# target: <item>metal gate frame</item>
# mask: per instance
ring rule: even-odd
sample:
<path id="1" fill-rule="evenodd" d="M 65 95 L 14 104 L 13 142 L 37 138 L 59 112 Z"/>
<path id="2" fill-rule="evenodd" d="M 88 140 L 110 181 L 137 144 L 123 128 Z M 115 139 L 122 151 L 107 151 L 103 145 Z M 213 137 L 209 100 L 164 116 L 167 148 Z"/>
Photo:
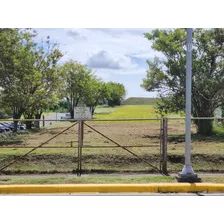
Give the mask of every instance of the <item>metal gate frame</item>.
<path id="1" fill-rule="evenodd" d="M 88 147 L 83 145 L 84 135 L 84 126 L 88 127 L 95 132 L 99 134 L 116 145 L 118 145 L 113 147 L 118 147 L 122 148 L 131 154 L 144 162 L 148 165 L 152 167 L 160 173 L 166 175 L 168 174 L 167 169 L 167 123 L 168 119 L 166 118 L 162 118 L 164 119 L 151 119 L 154 120 L 160 120 L 160 142 L 159 146 L 160 150 L 160 160 L 159 169 L 151 164 L 146 160 L 140 157 L 127 148 L 127 146 L 123 146 L 94 128 L 84 122 L 87 120 L 79 120 L 78 123 L 78 161 L 77 172 L 77 176 L 81 176 L 82 174 L 82 148 L 88 148 L 89 146 Z M 121 119 L 117 120 L 120 121 L 135 120 L 135 119 Z M 111 148 L 111 146 L 102 146 L 105 148 Z M 145 147 L 156 146 L 154 145 L 146 145 L 148 146 L 143 146 Z M 149 119 L 136 119 L 138 120 L 151 120 Z M 102 121 L 110 121 L 109 119 L 107 120 L 99 120 Z"/>

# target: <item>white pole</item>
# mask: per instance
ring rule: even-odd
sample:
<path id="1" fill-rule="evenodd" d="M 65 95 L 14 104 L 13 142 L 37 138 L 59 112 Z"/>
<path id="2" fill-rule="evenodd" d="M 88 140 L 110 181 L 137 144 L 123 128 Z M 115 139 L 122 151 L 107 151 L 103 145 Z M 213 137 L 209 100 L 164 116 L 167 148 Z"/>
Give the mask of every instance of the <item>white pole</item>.
<path id="1" fill-rule="evenodd" d="M 195 175 L 193 170 L 191 166 L 191 99 L 192 79 L 192 28 L 188 28 L 187 31 L 187 41 L 186 66 L 186 115 L 185 134 L 185 164 L 181 173 L 179 173 L 180 178 L 181 177 L 195 177 L 198 175 Z"/>
<path id="2" fill-rule="evenodd" d="M 191 164 L 191 99 L 192 79 L 192 29 L 190 28 L 191 29 L 187 29 L 187 52 L 186 71 L 186 117 L 185 134 L 186 132 L 185 139 L 186 144 L 185 147 L 185 165 L 190 166 Z"/>

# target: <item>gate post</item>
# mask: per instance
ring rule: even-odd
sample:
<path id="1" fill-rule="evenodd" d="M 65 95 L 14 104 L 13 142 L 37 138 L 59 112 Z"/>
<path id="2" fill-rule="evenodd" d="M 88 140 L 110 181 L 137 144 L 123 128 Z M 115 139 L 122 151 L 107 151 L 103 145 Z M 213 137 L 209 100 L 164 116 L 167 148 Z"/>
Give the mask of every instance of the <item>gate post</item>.
<path id="1" fill-rule="evenodd" d="M 83 142 L 84 128 L 84 124 L 83 126 L 84 121 L 83 120 L 79 120 L 78 123 L 78 163 L 77 176 L 81 176 L 82 170 L 82 150 Z"/>
<path id="2" fill-rule="evenodd" d="M 168 173 L 167 168 L 167 134 L 168 120 L 167 118 L 163 118 L 162 121 L 162 134 L 163 132 L 162 137 L 162 173 L 166 174 Z"/>

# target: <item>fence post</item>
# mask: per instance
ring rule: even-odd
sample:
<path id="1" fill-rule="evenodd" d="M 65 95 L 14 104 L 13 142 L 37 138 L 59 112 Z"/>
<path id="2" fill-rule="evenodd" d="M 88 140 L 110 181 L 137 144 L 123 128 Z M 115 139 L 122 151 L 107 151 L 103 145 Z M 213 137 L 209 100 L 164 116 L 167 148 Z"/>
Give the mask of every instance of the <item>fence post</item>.
<path id="1" fill-rule="evenodd" d="M 163 118 L 162 122 L 163 124 L 162 131 L 163 129 L 162 140 L 162 173 L 166 174 L 168 173 L 167 168 L 167 134 L 168 120 L 167 118 Z"/>
<path id="2" fill-rule="evenodd" d="M 162 149 L 163 145 L 162 147 L 163 143 L 163 120 L 161 117 L 160 122 L 160 163 L 159 164 L 160 172 L 162 172 L 162 160 L 163 162 L 162 157 Z"/>
<path id="3" fill-rule="evenodd" d="M 79 120 L 78 123 L 78 163 L 77 176 L 81 176 L 82 170 L 82 153 L 83 139 L 84 129 L 83 120 Z"/>

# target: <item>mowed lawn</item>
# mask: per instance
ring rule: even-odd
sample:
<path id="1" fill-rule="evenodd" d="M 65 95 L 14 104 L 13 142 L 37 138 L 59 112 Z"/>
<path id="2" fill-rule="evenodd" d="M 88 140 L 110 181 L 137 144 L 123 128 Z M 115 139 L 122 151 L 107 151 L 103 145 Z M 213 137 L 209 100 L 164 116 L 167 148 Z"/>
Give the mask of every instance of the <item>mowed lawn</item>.
<path id="1" fill-rule="evenodd" d="M 85 173 L 92 173 L 134 172 L 155 173 L 159 171 L 151 166 L 152 165 L 158 169 L 160 165 L 160 120 L 142 121 L 104 121 L 108 119 L 141 118 L 159 118 L 152 105 L 127 105 L 112 108 L 101 106 L 97 108 L 92 121 L 88 121 L 85 123 L 91 127 L 84 125 L 84 143 L 82 161 L 82 167 Z M 71 126 L 75 123 L 67 122 L 57 122 L 40 130 L 24 131 L 23 134 L 6 136 L 0 138 L 0 161 L 1 167 L 5 165 L 27 152 L 31 149 L 52 138 L 53 139 L 6 169 L 3 173 L 70 173 L 77 169 L 78 155 L 77 150 L 78 130 L 77 125 Z M 224 158 L 224 141 L 222 136 L 203 137 L 196 134 L 196 128 L 192 124 L 192 164 L 196 172 L 224 172 L 224 168 L 223 164 Z M 168 170 L 171 172 L 179 172 L 183 168 L 184 160 L 184 142 L 185 124 L 184 120 L 169 120 L 168 125 Z M 171 114 L 169 117 L 180 117 L 180 115 Z M 69 127 L 72 127 L 60 135 L 59 133 Z M 92 127 L 105 136 L 103 136 L 90 128 Z M 20 146 L 31 147 L 26 149 L 18 148 Z M 125 146 L 127 150 L 118 146 L 118 145 Z M 135 156 L 129 152 L 135 153 Z M 11 148 L 3 148 L 7 146 Z"/>
<path id="2" fill-rule="evenodd" d="M 126 105 L 122 106 L 118 106 L 113 108 L 109 107 L 97 107 L 95 113 L 93 117 L 95 119 L 113 119 L 132 118 L 159 118 L 161 117 L 157 114 L 156 113 L 154 108 L 153 105 Z"/>

